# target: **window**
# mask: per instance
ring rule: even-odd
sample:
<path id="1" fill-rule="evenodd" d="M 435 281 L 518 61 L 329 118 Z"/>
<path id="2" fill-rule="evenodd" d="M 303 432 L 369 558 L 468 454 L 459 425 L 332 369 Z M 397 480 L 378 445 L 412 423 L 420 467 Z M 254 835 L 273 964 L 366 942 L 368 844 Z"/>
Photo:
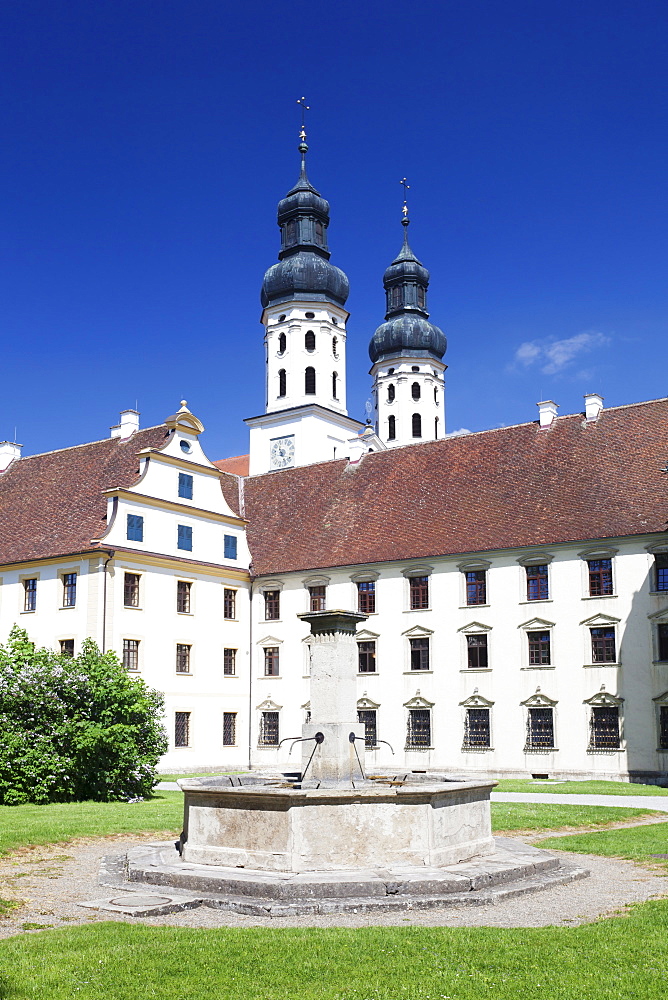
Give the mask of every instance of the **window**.
<path id="1" fill-rule="evenodd" d="M 613 591 L 612 580 L 612 572 L 611 559 L 594 559 L 588 560 L 589 590 L 589 596 L 603 596 L 612 595 Z"/>
<path id="2" fill-rule="evenodd" d="M 659 624 L 657 629 L 658 639 L 658 659 L 662 661 L 668 661 L 668 624 Z"/>
<path id="3" fill-rule="evenodd" d="M 191 499 L 193 498 L 193 476 L 185 473 L 180 472 L 178 482 L 178 495 L 180 498 Z"/>
<path id="4" fill-rule="evenodd" d="M 192 527 L 184 525 L 178 525 L 178 530 L 177 545 L 178 549 L 189 551 L 192 551 L 192 539 L 193 531 Z"/>
<path id="5" fill-rule="evenodd" d="M 488 638 L 486 634 L 466 635 L 467 643 L 468 668 L 486 669 L 488 665 Z"/>
<path id="6" fill-rule="evenodd" d="M 316 220 L 315 225 L 315 240 L 316 244 L 321 245 L 323 244 L 323 226 L 322 221 Z"/>
<path id="7" fill-rule="evenodd" d="M 376 644 L 375 640 L 358 641 L 358 669 L 360 673 L 376 673 Z"/>
<path id="8" fill-rule="evenodd" d="M 224 537 L 224 559 L 236 560 L 238 551 L 237 548 L 237 536 L 225 534 Z"/>
<path id="9" fill-rule="evenodd" d="M 491 747 L 490 712 L 489 708 L 466 708 L 463 749 L 487 749 Z"/>
<path id="10" fill-rule="evenodd" d="M 296 242 L 297 234 L 297 225 L 295 220 L 291 220 L 287 223 L 286 230 L 286 241 L 288 244 L 292 244 Z"/>
<path id="11" fill-rule="evenodd" d="M 37 582 L 37 578 L 32 578 L 23 581 L 24 593 L 24 611 L 36 611 Z"/>
<path id="12" fill-rule="evenodd" d="M 412 436 L 415 438 L 419 438 L 422 436 L 421 423 L 421 415 L 415 412 L 412 416 Z"/>
<path id="13" fill-rule="evenodd" d="M 372 749 L 376 747 L 377 743 L 377 713 L 375 709 L 358 710 L 358 722 L 365 725 L 365 749 Z"/>
<path id="14" fill-rule="evenodd" d="M 421 397 L 421 389 L 419 383 L 413 382 L 411 389 L 411 396 L 414 401 L 419 401 Z"/>
<path id="15" fill-rule="evenodd" d="M 176 648 L 176 672 L 179 673 L 186 674 L 190 673 L 190 663 L 191 645 L 177 643 Z"/>
<path id="16" fill-rule="evenodd" d="M 68 573 L 63 575 L 63 607 L 74 607 L 76 604 L 77 573 Z"/>
<path id="17" fill-rule="evenodd" d="M 357 582 L 358 602 L 358 611 L 362 613 L 369 614 L 375 613 L 375 581 Z"/>
<path id="18" fill-rule="evenodd" d="M 309 352 L 314 352 L 316 344 L 315 339 L 315 335 L 313 331 L 307 331 L 305 335 L 305 349 Z"/>
<path id="19" fill-rule="evenodd" d="M 549 631 L 528 631 L 529 664 L 534 666 L 547 665 L 551 664 L 551 639 Z"/>
<path id="20" fill-rule="evenodd" d="M 613 750 L 620 748 L 619 706 L 592 706 L 590 721 L 590 741 L 588 750 Z"/>
<path id="21" fill-rule="evenodd" d="M 429 580 L 428 576 L 416 576 L 409 579 L 410 610 L 428 609 L 429 605 Z"/>
<path id="22" fill-rule="evenodd" d="M 286 373 L 286 369 L 280 369 L 278 373 L 279 379 L 279 391 L 278 393 L 279 397 L 285 397 L 287 390 Z"/>
<path id="23" fill-rule="evenodd" d="M 527 594 L 527 601 L 548 600 L 548 567 L 546 563 L 542 565 L 526 566 Z"/>
<path id="24" fill-rule="evenodd" d="M 438 440 L 438 430 L 439 418 L 435 416 L 434 421 L 434 438 Z"/>
<path id="25" fill-rule="evenodd" d="M 139 668 L 138 656 L 139 652 L 139 640 L 127 639 L 123 639 L 123 654 L 122 658 L 123 666 L 129 671 L 137 671 Z"/>
<path id="26" fill-rule="evenodd" d="M 284 354 L 286 350 L 286 336 L 284 332 L 279 335 L 279 354 Z M 279 374 L 280 376 L 280 371 Z"/>
<path id="27" fill-rule="evenodd" d="M 192 583 L 187 581 L 177 581 L 177 612 L 187 614 L 191 612 L 191 593 Z"/>
<path id="28" fill-rule="evenodd" d="M 616 663 L 616 656 L 615 630 L 613 626 L 590 628 L 592 649 L 592 663 Z"/>
<path id="29" fill-rule="evenodd" d="M 487 603 L 486 586 L 486 570 L 473 570 L 465 572 L 466 594 L 466 605 L 483 605 Z"/>
<path id="30" fill-rule="evenodd" d="M 392 414 L 388 419 L 388 440 L 396 440 L 396 419 Z"/>
<path id="31" fill-rule="evenodd" d="M 224 588 L 224 599 L 223 603 L 224 619 L 236 619 L 236 590 L 228 588 Z"/>
<path id="32" fill-rule="evenodd" d="M 332 372 L 332 396 L 334 399 L 338 399 L 337 392 L 338 372 Z"/>
<path id="33" fill-rule="evenodd" d="M 275 646 L 264 648 L 264 676 L 279 676 L 279 647 Z"/>
<path id="34" fill-rule="evenodd" d="M 430 709 L 410 709 L 408 713 L 407 735 L 406 742 L 406 749 L 421 749 L 431 747 L 431 713 Z"/>
<path id="35" fill-rule="evenodd" d="M 655 583 L 656 591 L 668 591 L 668 553 L 659 553 L 655 555 L 655 572 L 656 576 Z"/>
<path id="36" fill-rule="evenodd" d="M 528 707 L 525 751 L 536 750 L 549 750 L 554 749 L 554 738 L 553 707 Z"/>
<path id="37" fill-rule="evenodd" d="M 326 586 L 311 586 L 308 588 L 309 594 L 309 610 L 312 612 L 322 611 L 326 610 Z"/>
<path id="38" fill-rule="evenodd" d="M 313 312 L 309 311 L 305 313 L 305 318 L 308 319 L 313 319 L 315 318 L 315 314 Z"/>
<path id="39" fill-rule="evenodd" d="M 139 593 L 140 575 L 132 573 L 124 573 L 124 606 L 138 608 L 140 604 Z"/>
<path id="40" fill-rule="evenodd" d="M 305 394 L 316 394 L 316 375 L 315 368 L 311 367 L 307 367 L 305 370 Z"/>
<path id="41" fill-rule="evenodd" d="M 264 591 L 265 615 L 265 620 L 278 620 L 280 617 L 280 591 L 276 590 Z"/>
<path id="42" fill-rule="evenodd" d="M 223 746 L 232 746 L 236 745 L 236 725 L 237 713 L 227 712 L 223 712 Z"/>
<path id="43" fill-rule="evenodd" d="M 175 712 L 175 734 L 174 738 L 175 748 L 190 747 L 190 712 Z"/>
<path id="44" fill-rule="evenodd" d="M 387 389 L 387 401 L 392 402 L 395 400 L 396 394 L 395 386 L 391 384 Z"/>
<path id="45" fill-rule="evenodd" d="M 429 670 L 429 637 L 410 638 L 410 670 Z"/>
<path id="46" fill-rule="evenodd" d="M 127 527 L 126 534 L 127 540 L 143 542 L 143 529 L 144 519 L 141 515 L 127 514 Z"/>
<path id="47" fill-rule="evenodd" d="M 60 654 L 64 656 L 73 657 L 74 655 L 74 639 L 64 639 L 60 640 Z"/>
<path id="48" fill-rule="evenodd" d="M 334 358 L 338 360 L 338 355 L 337 351 L 338 345 L 338 339 L 335 335 L 332 339 L 332 353 Z M 336 322 L 336 320 L 333 321 Z"/>
<path id="49" fill-rule="evenodd" d="M 236 654 L 237 652 L 236 648 L 224 648 L 223 669 L 224 676 L 235 676 L 236 672 Z"/>
<path id="50" fill-rule="evenodd" d="M 417 303 L 419 308 L 424 309 L 425 307 L 425 291 L 422 286 L 418 285 L 417 292 Z"/>
<path id="51" fill-rule="evenodd" d="M 279 715 L 278 711 L 262 711 L 260 718 L 259 746 L 277 746 L 279 743 Z"/>
<path id="52" fill-rule="evenodd" d="M 414 365 L 411 369 L 412 372 L 416 373 L 420 371 L 420 367 L 418 365 Z"/>
<path id="53" fill-rule="evenodd" d="M 659 708 L 659 749 L 668 749 L 668 705 L 661 705 Z"/>

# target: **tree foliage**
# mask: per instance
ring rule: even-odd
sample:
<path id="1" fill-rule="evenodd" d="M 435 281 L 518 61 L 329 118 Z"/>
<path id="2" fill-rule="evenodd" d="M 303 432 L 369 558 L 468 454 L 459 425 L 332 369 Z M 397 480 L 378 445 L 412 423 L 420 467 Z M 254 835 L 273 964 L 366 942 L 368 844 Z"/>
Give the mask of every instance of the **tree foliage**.
<path id="1" fill-rule="evenodd" d="M 168 742 L 161 723 L 163 697 L 140 680 L 129 677 L 114 652 L 102 654 L 92 639 L 85 640 L 79 657 L 64 656 L 34 645 L 24 630 L 14 627 L 5 646 L 0 646 L 0 803 L 7 804 L 79 801 L 85 800 L 114 801 L 148 795 L 155 782 L 155 767 Z"/>

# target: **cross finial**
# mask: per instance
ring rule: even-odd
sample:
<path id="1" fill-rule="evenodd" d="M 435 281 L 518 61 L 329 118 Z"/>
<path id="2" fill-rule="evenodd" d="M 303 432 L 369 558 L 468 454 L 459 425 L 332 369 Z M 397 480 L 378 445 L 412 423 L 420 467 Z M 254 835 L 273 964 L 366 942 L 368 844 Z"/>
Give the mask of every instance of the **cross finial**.
<path id="1" fill-rule="evenodd" d="M 305 112 L 310 110 L 310 106 L 306 104 L 306 98 L 303 96 L 297 100 L 297 104 L 301 106 L 301 127 L 299 137 L 302 143 L 306 142 Z"/>
<path id="2" fill-rule="evenodd" d="M 407 194 L 407 190 L 411 187 L 407 182 L 407 178 L 405 177 L 400 180 L 400 184 L 404 187 L 404 197 L 402 211 L 403 216 L 405 222 L 408 217 Z"/>

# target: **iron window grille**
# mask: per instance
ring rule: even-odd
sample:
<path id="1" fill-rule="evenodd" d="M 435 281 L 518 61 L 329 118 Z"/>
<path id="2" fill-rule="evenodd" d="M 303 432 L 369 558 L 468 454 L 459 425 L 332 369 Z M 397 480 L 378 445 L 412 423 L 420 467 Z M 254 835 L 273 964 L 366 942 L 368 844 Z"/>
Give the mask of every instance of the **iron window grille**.
<path id="1" fill-rule="evenodd" d="M 174 740 L 176 748 L 190 747 L 190 712 L 175 712 Z"/>
<path id="2" fill-rule="evenodd" d="M 182 525 L 178 525 L 177 547 L 181 550 L 192 551 L 192 544 L 193 530 L 191 526 Z"/>
<path id="3" fill-rule="evenodd" d="M 191 609 L 191 582 L 185 581 L 177 581 L 177 613 L 190 613 Z"/>
<path id="4" fill-rule="evenodd" d="M 138 656 L 139 652 L 139 640 L 127 639 L 123 639 L 123 665 L 127 671 L 137 671 L 139 668 Z"/>
<path id="5" fill-rule="evenodd" d="M 668 661 L 668 624 L 659 624 L 657 629 L 658 635 L 658 659 L 662 661 Z"/>
<path id="6" fill-rule="evenodd" d="M 541 565 L 526 566 L 527 594 L 527 601 L 547 600 L 549 596 L 548 577 L 548 567 L 546 563 Z"/>
<path id="7" fill-rule="evenodd" d="M 74 639 L 64 639 L 60 641 L 60 651 L 61 655 L 70 657 L 74 657 Z"/>
<path id="8" fill-rule="evenodd" d="M 467 635 L 467 646 L 468 668 L 479 669 L 486 669 L 488 666 L 488 638 L 486 634 Z"/>
<path id="9" fill-rule="evenodd" d="M 489 749 L 491 745 L 490 708 L 467 708 L 465 718 L 463 749 Z"/>
<path id="10" fill-rule="evenodd" d="M 374 749 L 377 745 L 377 711 L 374 709 L 365 709 L 363 710 L 358 710 L 358 722 L 365 725 L 365 749 Z"/>
<path id="11" fill-rule="evenodd" d="M 143 528 L 144 520 L 143 516 L 131 514 L 127 514 L 127 519 L 126 534 L 127 540 L 143 542 Z"/>
<path id="12" fill-rule="evenodd" d="M 527 714 L 527 723 L 525 751 L 546 750 L 554 750 L 554 715 L 552 707 L 529 707 Z"/>
<path id="13" fill-rule="evenodd" d="M 551 637 L 549 631 L 529 631 L 528 636 L 529 660 L 529 665 L 551 665 Z"/>
<path id="14" fill-rule="evenodd" d="M 358 669 L 360 673 L 376 673 L 376 645 L 375 640 L 358 641 Z"/>
<path id="15" fill-rule="evenodd" d="M 68 573 L 63 575 L 63 607 L 74 607 L 76 604 L 77 573 Z"/>
<path id="16" fill-rule="evenodd" d="M 184 674 L 190 673 L 190 662 L 191 646 L 188 644 L 184 644 L 176 643 L 176 672 Z"/>
<path id="17" fill-rule="evenodd" d="M 224 648 L 223 665 L 223 670 L 224 676 L 235 676 L 236 672 L 236 655 L 237 651 L 236 648 Z"/>
<path id="18" fill-rule="evenodd" d="M 419 638 L 410 638 L 410 660 L 411 670 L 419 671 L 429 669 L 429 638 L 425 637 Z"/>
<path id="19" fill-rule="evenodd" d="M 590 735 L 589 750 L 615 750 L 620 748 L 620 737 L 619 710 L 618 706 L 593 706 L 591 710 L 590 723 Z"/>
<path id="20" fill-rule="evenodd" d="M 278 620 L 280 617 L 280 591 L 276 590 L 264 591 L 265 615 L 265 620 Z"/>
<path id="21" fill-rule="evenodd" d="M 369 614 L 375 613 L 375 581 L 365 581 L 357 583 L 358 601 L 358 611 L 362 613 Z"/>
<path id="22" fill-rule="evenodd" d="M 656 578 L 655 583 L 657 591 L 668 591 L 668 553 L 658 553 L 655 557 L 655 570 Z"/>
<path id="23" fill-rule="evenodd" d="M 305 370 L 305 394 L 316 394 L 316 375 L 315 368 L 311 367 L 307 367 Z"/>
<path id="24" fill-rule="evenodd" d="M 616 663 L 616 654 L 615 631 L 614 627 L 596 627 L 590 629 L 592 649 L 592 663 Z"/>
<path id="25" fill-rule="evenodd" d="M 224 588 L 223 611 L 225 619 L 236 619 L 236 590 L 228 588 Z"/>
<path id="26" fill-rule="evenodd" d="M 124 607 L 139 607 L 139 591 L 140 575 L 132 573 L 124 573 Z"/>
<path id="27" fill-rule="evenodd" d="M 605 559 L 596 559 L 588 560 L 589 590 L 589 596 L 607 596 L 613 594 L 612 575 L 612 562 L 610 558 Z"/>
<path id="28" fill-rule="evenodd" d="M 259 746 L 277 746 L 279 743 L 279 711 L 262 711 L 260 719 Z"/>
<path id="29" fill-rule="evenodd" d="M 421 414 L 416 413 L 412 415 L 412 438 L 419 438 L 422 436 L 421 421 Z"/>
<path id="30" fill-rule="evenodd" d="M 24 611 L 36 611 L 37 584 L 37 578 L 32 578 L 23 581 L 24 593 Z"/>
<path id="31" fill-rule="evenodd" d="M 237 538 L 235 535 L 224 534 L 224 559 L 237 560 L 238 551 Z"/>
<path id="32" fill-rule="evenodd" d="M 264 672 L 265 676 L 279 676 L 279 647 L 264 647 Z"/>
<path id="33" fill-rule="evenodd" d="M 487 603 L 486 586 L 486 570 L 473 570 L 465 572 L 466 594 L 466 605 L 483 605 Z"/>
<path id="34" fill-rule="evenodd" d="M 326 610 L 326 586 L 311 586 L 308 588 L 309 594 L 309 611 L 314 612 L 322 611 Z"/>
<path id="35" fill-rule="evenodd" d="M 415 610 L 427 609 L 429 606 L 429 576 L 409 577 L 410 609 Z"/>
<path id="36" fill-rule="evenodd" d="M 236 745 L 236 727 L 237 713 L 227 712 L 223 712 L 223 746 L 232 746 Z"/>
<path id="37" fill-rule="evenodd" d="M 668 749 L 668 705 L 661 705 L 659 711 L 659 749 Z"/>
<path id="38" fill-rule="evenodd" d="M 425 749 L 431 747 L 431 713 L 430 709 L 410 709 L 408 715 L 406 749 Z"/>
<path id="39" fill-rule="evenodd" d="M 180 472 L 178 482 L 178 495 L 180 498 L 191 499 L 193 498 L 193 477 L 192 475 Z"/>

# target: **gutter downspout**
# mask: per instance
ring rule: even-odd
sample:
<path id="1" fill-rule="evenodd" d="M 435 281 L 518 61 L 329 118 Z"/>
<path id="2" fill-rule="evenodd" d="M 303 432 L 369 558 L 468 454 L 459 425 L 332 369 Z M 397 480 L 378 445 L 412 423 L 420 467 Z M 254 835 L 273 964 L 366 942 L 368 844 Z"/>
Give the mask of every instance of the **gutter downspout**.
<path id="1" fill-rule="evenodd" d="M 253 593 L 254 581 L 251 581 L 249 606 L 250 610 L 249 623 L 249 682 L 248 723 L 248 767 L 249 771 L 253 769 L 252 760 L 252 690 L 253 664 L 253 616 L 254 612 L 253 601 Z"/>
<path id="2" fill-rule="evenodd" d="M 115 556 L 115 550 L 108 550 L 107 553 L 108 557 L 104 563 L 103 570 L 104 577 L 103 586 L 103 604 L 102 627 L 102 653 L 106 653 L 106 622 L 107 600 L 107 567 L 109 563 Z"/>

